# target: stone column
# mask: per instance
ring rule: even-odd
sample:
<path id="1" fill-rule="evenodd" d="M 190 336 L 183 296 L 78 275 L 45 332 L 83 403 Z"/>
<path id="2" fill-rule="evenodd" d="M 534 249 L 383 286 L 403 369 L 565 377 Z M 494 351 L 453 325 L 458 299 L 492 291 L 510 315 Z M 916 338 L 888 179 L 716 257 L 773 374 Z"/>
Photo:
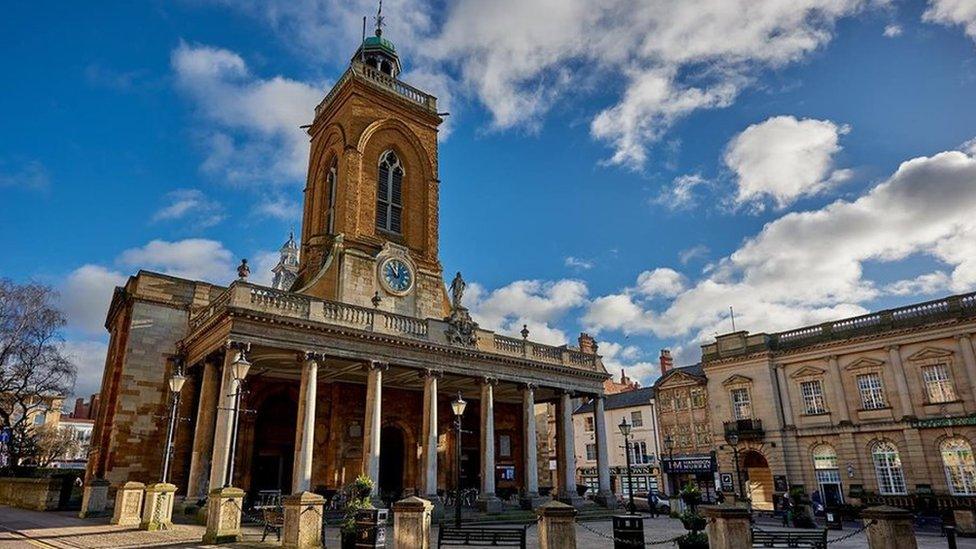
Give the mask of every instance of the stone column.
<path id="1" fill-rule="evenodd" d="M 427 500 L 416 497 L 408 497 L 393 504 L 394 516 L 393 549 L 430 549 L 431 525 L 431 513 L 433 505 Z"/>
<path id="2" fill-rule="evenodd" d="M 372 361 L 367 366 L 367 381 L 366 404 L 364 427 L 363 471 L 373 482 L 373 491 L 371 495 L 375 497 L 379 492 L 379 471 L 382 411 L 381 407 L 382 393 L 382 373 L 388 368 L 388 364 Z"/>
<path id="3" fill-rule="evenodd" d="M 314 444 L 315 418 L 316 411 L 318 362 L 315 353 L 306 353 L 302 358 L 303 362 L 301 378 L 296 429 L 295 453 L 293 471 L 292 493 L 297 494 L 310 491 L 311 487 L 312 459 Z"/>
<path id="4" fill-rule="evenodd" d="M 778 384 L 778 393 L 782 408 L 784 419 L 784 426 L 795 426 L 795 422 L 785 372 L 785 365 L 779 364 L 775 366 Z"/>
<path id="5" fill-rule="evenodd" d="M 139 529 L 152 531 L 171 528 L 172 523 L 172 516 L 175 494 L 177 487 L 169 483 L 156 483 L 145 488 L 145 502 Z"/>
<path id="6" fill-rule="evenodd" d="M 750 526 L 750 514 L 748 508 L 728 505 L 701 506 L 702 513 L 707 519 L 706 531 L 710 549 L 738 549 L 752 546 L 752 536 Z"/>
<path id="7" fill-rule="evenodd" d="M 107 506 L 109 481 L 102 479 L 91 479 L 85 486 L 83 490 L 82 505 L 78 518 L 85 518 L 101 516 L 105 513 Z"/>
<path id="8" fill-rule="evenodd" d="M 974 351 L 971 336 L 968 334 L 957 335 L 957 343 L 961 355 L 969 384 L 970 391 L 975 392 L 972 396 L 972 401 L 976 401 L 976 356 L 974 356 Z"/>
<path id="9" fill-rule="evenodd" d="M 478 499 L 479 509 L 484 512 L 494 513 L 501 511 L 501 502 L 495 495 L 495 442 L 493 388 L 497 380 L 485 377 L 482 381 L 480 399 L 480 417 L 481 421 L 480 432 L 481 467 L 481 492 Z"/>
<path id="10" fill-rule="evenodd" d="M 572 421 L 572 404 L 570 392 L 563 392 L 557 405 L 556 432 L 557 458 L 558 489 L 558 500 L 574 506 L 582 505 L 582 499 L 578 494 L 576 488 L 576 465 L 574 435 L 574 429 Z"/>
<path id="11" fill-rule="evenodd" d="M 198 408 L 195 420 L 190 467 L 188 477 L 187 498 L 193 501 L 205 498 L 208 492 L 211 465 L 214 446 L 214 431 L 219 399 L 220 377 L 220 369 L 213 359 L 206 359 L 201 366 L 202 371 L 200 383 Z"/>
<path id="12" fill-rule="evenodd" d="M 145 487 L 143 483 L 130 481 L 119 487 L 116 493 L 114 513 L 110 523 L 122 526 L 134 526 L 140 524 L 141 513 Z"/>
<path id="13" fill-rule="evenodd" d="M 836 355 L 830 355 L 828 359 L 830 374 L 834 381 L 830 384 L 833 386 L 833 397 L 836 402 L 836 408 L 839 415 L 840 422 L 850 423 L 850 413 L 843 384 L 838 358 Z"/>
<path id="14" fill-rule="evenodd" d="M 432 370 L 427 370 L 423 373 L 424 385 L 422 427 L 421 482 L 421 492 L 425 498 L 432 501 L 437 499 L 438 431 L 438 378 L 443 374 Z"/>
<path id="15" fill-rule="evenodd" d="M 538 448 L 535 415 L 534 384 L 527 384 L 522 387 L 522 417 L 524 458 L 523 463 L 524 493 L 520 499 L 520 506 L 525 510 L 535 509 L 541 502 L 538 490 L 538 459 L 537 452 Z"/>
<path id="16" fill-rule="evenodd" d="M 221 376 L 221 381 L 215 404 L 216 408 L 216 422 L 214 431 L 209 486 L 211 491 L 225 486 L 227 470 L 230 453 L 233 424 L 235 419 L 233 411 L 234 403 L 234 395 L 238 389 L 238 381 L 234 378 L 233 369 L 233 364 L 242 351 L 234 349 L 229 349 L 225 352 Z"/>
<path id="17" fill-rule="evenodd" d="M 605 397 L 600 395 L 594 398 L 594 425 L 597 459 L 598 485 L 598 492 L 595 497 L 596 501 L 605 507 L 612 509 L 617 507 L 617 500 L 611 490 L 610 483 L 610 474 L 608 440 L 605 416 Z"/>
<path id="18" fill-rule="evenodd" d="M 538 532 L 540 549 L 577 549 L 575 518 L 577 512 L 574 507 L 557 501 L 552 501 L 539 507 L 536 512 L 539 517 Z"/>
<path id="19" fill-rule="evenodd" d="M 283 499 L 284 517 L 284 522 L 282 530 L 282 547 L 300 549 L 318 549 L 322 547 L 322 528 L 323 512 L 325 500 L 322 496 L 306 491 L 302 491 L 287 497 Z"/>
<path id="20" fill-rule="evenodd" d="M 870 507 L 861 512 L 861 517 L 868 526 L 867 533 L 868 545 L 869 549 L 917 549 L 917 543 L 913 525 L 913 516 L 909 511 L 889 506 Z"/>
<path id="21" fill-rule="evenodd" d="M 241 540 L 241 515 L 244 495 L 244 491 L 238 488 L 230 487 L 212 489 L 208 496 L 206 529 L 203 539 L 203 543 L 210 544 L 237 542 Z"/>
<path id="22" fill-rule="evenodd" d="M 909 391 L 905 370 L 902 362 L 898 344 L 887 347 L 892 372 L 894 376 L 902 410 L 902 416 L 916 416 Z"/>

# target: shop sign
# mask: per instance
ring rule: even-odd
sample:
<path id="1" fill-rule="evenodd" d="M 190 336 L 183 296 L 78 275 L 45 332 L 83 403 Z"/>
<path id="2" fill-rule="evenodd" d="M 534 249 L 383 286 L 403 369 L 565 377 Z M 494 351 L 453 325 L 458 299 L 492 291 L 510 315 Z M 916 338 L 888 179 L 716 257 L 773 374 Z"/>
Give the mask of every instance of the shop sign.
<path id="1" fill-rule="evenodd" d="M 956 426 L 976 425 L 976 413 L 975 415 L 951 417 L 917 420 L 911 422 L 912 427 L 917 428 L 940 428 Z"/>
<path id="2" fill-rule="evenodd" d="M 687 456 L 680 456 L 672 458 L 662 458 L 662 468 L 665 473 L 710 473 L 716 471 L 716 461 L 714 453 L 710 454 Z"/>
<path id="3" fill-rule="evenodd" d="M 734 486 L 733 475 L 730 473 L 720 473 L 721 491 L 729 493 L 734 492 Z"/>
<path id="4" fill-rule="evenodd" d="M 636 475 L 652 475 L 656 474 L 656 468 L 649 465 L 635 465 L 631 467 L 631 474 Z M 579 472 L 582 476 L 598 476 L 598 471 L 596 467 L 584 467 L 582 468 L 578 468 Z M 620 476 L 627 476 L 627 468 L 624 466 L 614 466 L 609 468 L 611 475 Z"/>

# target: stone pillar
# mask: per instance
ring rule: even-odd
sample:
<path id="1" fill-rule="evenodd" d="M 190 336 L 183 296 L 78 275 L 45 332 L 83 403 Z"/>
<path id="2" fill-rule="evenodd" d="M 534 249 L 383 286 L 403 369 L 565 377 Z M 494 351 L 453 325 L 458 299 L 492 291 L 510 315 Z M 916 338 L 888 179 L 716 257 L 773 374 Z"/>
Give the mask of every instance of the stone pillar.
<path id="1" fill-rule="evenodd" d="M 617 507 L 617 500 L 611 490 L 610 483 L 610 473 L 607 428 L 605 418 L 605 397 L 601 395 L 594 398 L 594 427 L 596 443 L 598 482 L 598 492 L 594 499 L 606 508 L 613 509 Z"/>
<path id="2" fill-rule="evenodd" d="M 501 511 L 501 502 L 495 495 L 495 446 L 493 388 L 497 380 L 487 377 L 482 380 L 480 399 L 480 417 L 481 421 L 480 436 L 481 464 L 481 492 L 478 499 L 478 506 L 481 511 L 492 513 Z"/>
<path id="3" fill-rule="evenodd" d="M 535 417 L 535 403 L 534 396 L 535 384 L 526 384 L 522 389 L 522 403 L 523 451 L 524 459 L 523 463 L 524 493 L 520 500 L 521 507 L 528 510 L 536 508 L 541 502 L 538 490 L 538 474 L 537 437 Z"/>
<path id="4" fill-rule="evenodd" d="M 393 504 L 394 516 L 393 549 L 430 549 L 431 525 L 431 513 L 433 505 L 427 500 L 416 497 L 408 497 Z"/>
<path id="5" fill-rule="evenodd" d="M 230 453 L 233 424 L 235 419 L 233 411 L 234 403 L 234 395 L 238 389 L 238 381 L 234 378 L 232 365 L 242 351 L 234 349 L 229 349 L 225 351 L 221 377 L 221 381 L 217 396 L 215 413 L 216 419 L 214 431 L 209 486 L 211 495 L 217 489 L 225 486 L 227 470 Z"/>
<path id="6" fill-rule="evenodd" d="M 295 453 L 293 470 L 292 493 L 297 495 L 311 490 L 312 459 L 314 444 L 315 418 L 316 410 L 318 361 L 313 353 L 307 353 L 302 357 L 303 361 L 296 427 Z"/>
<path id="7" fill-rule="evenodd" d="M 833 397 L 836 403 L 835 406 L 838 413 L 840 422 L 845 423 L 850 423 L 850 413 L 845 391 L 838 359 L 837 355 L 830 355 L 828 361 L 830 375 L 833 379 Z"/>
<path id="8" fill-rule="evenodd" d="M 710 549 L 737 549 L 752 547 L 752 535 L 750 527 L 750 514 L 748 508 L 729 505 L 701 506 L 702 514 L 708 519 L 706 529 Z"/>
<path id="9" fill-rule="evenodd" d="M 902 361 L 898 345 L 893 345 L 888 347 L 889 359 L 893 376 L 894 376 L 902 410 L 902 416 L 916 416 L 909 391 L 905 372 Z"/>
<path id="10" fill-rule="evenodd" d="M 437 500 L 438 430 L 438 378 L 443 374 L 432 370 L 426 370 L 423 375 L 424 379 L 423 410 L 422 421 L 421 486 L 421 494 L 428 500 Z"/>
<path id="11" fill-rule="evenodd" d="M 84 486 L 81 511 L 79 513 L 79 518 L 84 518 L 95 517 L 104 515 L 107 507 L 109 481 L 102 479 L 92 479 Z"/>
<path id="12" fill-rule="evenodd" d="M 306 491 L 301 491 L 283 499 L 284 517 L 284 522 L 282 530 L 282 547 L 300 549 L 318 549 L 322 547 L 322 528 L 323 512 L 325 500 L 322 496 Z"/>
<path id="13" fill-rule="evenodd" d="M 219 399 L 220 377 L 220 369 L 213 359 L 208 359 L 201 365 L 202 371 L 199 392 L 199 399 L 194 431 L 186 497 L 191 500 L 204 499 L 208 493 L 210 473 L 214 446 L 214 431 Z"/>
<path id="14" fill-rule="evenodd" d="M 115 500 L 115 506 L 111 524 L 123 526 L 135 526 L 140 524 L 140 519 L 145 487 L 144 483 L 129 481 L 117 489 Z"/>
<path id="15" fill-rule="evenodd" d="M 575 518 L 577 512 L 574 507 L 557 501 L 552 501 L 539 507 L 536 512 L 539 518 L 538 531 L 540 549 L 577 549 Z"/>
<path id="16" fill-rule="evenodd" d="M 970 390 L 976 392 L 976 356 L 974 356 L 974 351 L 971 336 L 968 334 L 961 334 L 957 336 L 957 343 L 963 362 Z M 972 394 L 973 400 L 976 401 L 976 394 Z"/>
<path id="17" fill-rule="evenodd" d="M 576 489 L 576 466 L 574 436 L 574 429 L 572 421 L 572 404 L 570 392 L 563 392 L 557 405 L 556 432 L 557 458 L 558 489 L 558 500 L 577 507 L 583 502 Z"/>
<path id="18" fill-rule="evenodd" d="M 913 526 L 913 516 L 909 511 L 889 506 L 870 507 L 861 512 L 861 517 L 868 526 L 867 533 L 868 545 L 870 549 L 917 549 L 917 543 Z"/>
<path id="19" fill-rule="evenodd" d="M 382 393 L 382 373 L 388 366 L 384 363 L 372 361 L 367 366 L 367 384 L 365 418 L 364 423 L 363 471 L 373 482 L 373 489 L 372 496 L 376 496 L 379 492 L 379 471 L 382 411 L 381 407 Z"/>
<path id="20" fill-rule="evenodd" d="M 206 531 L 203 538 L 203 544 L 213 544 L 237 542 L 241 540 L 241 515 L 244 495 L 244 491 L 238 488 L 230 487 L 212 489 L 208 495 Z"/>
<path id="21" fill-rule="evenodd" d="M 141 530 L 156 530 L 167 529 L 172 526 L 172 515 L 176 486 L 169 483 L 156 483 L 145 488 L 145 502 L 140 525 Z"/>
<path id="22" fill-rule="evenodd" d="M 778 393 L 782 408 L 784 419 L 784 426 L 795 426 L 795 422 L 785 372 L 785 366 L 781 364 L 775 366 L 779 390 Z"/>

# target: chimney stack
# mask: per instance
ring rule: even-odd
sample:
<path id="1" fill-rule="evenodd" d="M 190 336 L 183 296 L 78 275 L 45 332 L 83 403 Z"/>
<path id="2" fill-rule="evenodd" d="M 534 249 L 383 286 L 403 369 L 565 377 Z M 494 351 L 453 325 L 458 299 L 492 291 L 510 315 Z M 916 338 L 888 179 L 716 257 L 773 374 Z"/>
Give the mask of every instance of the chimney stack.
<path id="1" fill-rule="evenodd" d="M 659 359 L 661 374 L 664 375 L 673 368 L 674 362 L 669 349 L 661 349 Z"/>
<path id="2" fill-rule="evenodd" d="M 585 354 L 589 354 L 593 355 L 597 354 L 598 347 L 594 338 L 585 332 L 580 334 L 578 340 L 580 351 Z"/>

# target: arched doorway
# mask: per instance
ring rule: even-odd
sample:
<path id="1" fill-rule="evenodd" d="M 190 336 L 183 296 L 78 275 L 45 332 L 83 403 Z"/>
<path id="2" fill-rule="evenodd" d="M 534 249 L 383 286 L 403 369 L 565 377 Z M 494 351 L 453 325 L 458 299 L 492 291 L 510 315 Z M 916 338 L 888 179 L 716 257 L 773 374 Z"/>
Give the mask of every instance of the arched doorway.
<path id="1" fill-rule="evenodd" d="M 297 412 L 297 403 L 284 392 L 268 396 L 257 408 L 254 426 L 252 472 L 250 490 L 253 495 L 261 491 L 278 490 L 282 495 L 291 493 L 292 472 L 294 455 L 294 446 Z"/>
<path id="2" fill-rule="evenodd" d="M 747 450 L 741 454 L 741 468 L 745 479 L 746 495 L 751 499 L 753 508 L 761 510 L 770 511 L 774 510 L 774 484 L 772 474 L 766 459 L 760 452 L 753 450 Z"/>
<path id="3" fill-rule="evenodd" d="M 404 483 L 405 449 L 404 432 L 398 427 L 390 425 L 382 428 L 381 436 L 379 472 L 379 493 L 384 500 L 399 500 L 402 494 Z"/>

